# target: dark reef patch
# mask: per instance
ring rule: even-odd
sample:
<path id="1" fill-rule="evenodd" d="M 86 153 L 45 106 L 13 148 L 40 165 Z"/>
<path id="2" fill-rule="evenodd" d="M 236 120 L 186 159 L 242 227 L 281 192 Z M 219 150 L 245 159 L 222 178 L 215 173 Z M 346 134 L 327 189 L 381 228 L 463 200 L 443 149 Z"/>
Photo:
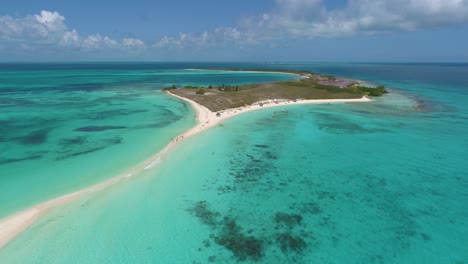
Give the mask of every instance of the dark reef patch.
<path id="1" fill-rule="evenodd" d="M 323 123 L 318 123 L 319 129 L 329 132 L 327 133 L 341 134 L 356 133 L 360 133 L 365 132 L 365 130 L 363 126 L 354 123 L 348 122 L 340 123 L 342 122 L 321 122 Z"/>
<path id="2" fill-rule="evenodd" d="M 213 211 L 208 208 L 208 205 L 206 201 L 198 201 L 192 208 L 188 209 L 189 212 L 193 214 L 198 218 L 205 224 L 211 227 L 215 227 L 217 224 L 217 218 L 221 215 L 217 212 Z"/>
<path id="3" fill-rule="evenodd" d="M 222 229 L 219 235 L 214 238 L 217 244 L 224 247 L 233 253 L 235 257 L 238 261 L 245 261 L 249 260 L 258 261 L 263 257 L 264 253 L 264 242 L 261 240 L 251 235 L 247 235 L 242 232 L 242 228 L 238 225 L 234 219 L 228 217 L 224 217 L 222 224 Z"/>
<path id="4" fill-rule="evenodd" d="M 278 156 L 269 151 L 266 151 L 264 154 L 264 156 L 265 158 L 274 160 L 278 159 Z"/>
<path id="5" fill-rule="evenodd" d="M 42 158 L 44 156 L 41 154 L 34 154 L 29 156 L 17 158 L 0 158 L 0 164 L 6 164 L 18 162 L 30 160 L 34 160 Z"/>
<path id="6" fill-rule="evenodd" d="M 48 133 L 50 132 L 50 129 L 40 129 L 42 130 L 37 130 L 30 133 L 25 136 L 23 136 L 16 139 L 22 144 L 27 145 L 37 145 L 42 144 L 46 141 L 48 137 Z"/>
<path id="7" fill-rule="evenodd" d="M 250 234 L 253 232 L 248 232 L 245 234 L 237 223 L 234 218 L 227 216 L 221 217 L 220 213 L 210 209 L 206 201 L 197 201 L 195 205 L 187 210 L 189 212 L 195 216 L 204 224 L 208 226 L 218 234 L 211 234 L 209 239 L 213 239 L 216 244 L 225 248 L 231 252 L 238 261 L 245 261 L 249 260 L 258 261 L 263 257 L 264 241 Z M 210 240 L 204 240 L 203 243 L 206 248 L 211 246 Z"/>
<path id="8" fill-rule="evenodd" d="M 232 209 L 228 214 L 224 215 L 219 212 L 212 210 L 206 201 L 198 201 L 191 207 L 187 211 L 199 219 L 204 224 L 208 226 L 213 232 L 207 239 L 203 240 L 202 245 L 206 248 L 216 245 L 222 247 L 231 252 L 234 259 L 240 262 L 257 262 L 262 260 L 267 252 L 267 249 L 273 247 L 273 252 L 275 252 L 274 247 L 281 249 L 285 257 L 291 258 L 295 261 L 302 256 L 308 245 L 304 238 L 308 237 L 304 230 L 297 230 L 298 234 L 293 234 L 293 229 L 298 226 L 302 226 L 303 216 L 290 212 L 291 213 L 279 212 L 272 217 L 266 217 L 265 228 L 256 228 L 256 225 L 249 229 L 244 229 L 232 215 Z M 273 225 L 268 224 L 272 220 Z"/>
<path id="9" fill-rule="evenodd" d="M 307 244 L 304 239 L 298 236 L 295 236 L 290 233 L 281 233 L 276 236 L 276 241 L 278 244 L 282 252 L 285 253 L 293 252 L 298 253 L 302 253 L 305 249 L 307 246 Z"/>
<path id="10" fill-rule="evenodd" d="M 240 151 L 229 160 L 229 174 L 234 177 L 234 181 L 236 189 L 246 191 L 251 191 L 251 189 L 260 187 L 268 181 L 267 175 L 276 173 L 275 165 L 270 161 L 279 158 L 271 151 L 263 151 L 263 148 L 258 148 L 252 153 L 247 153 Z M 254 186 L 248 183 L 258 183 L 259 184 Z"/>
<path id="11" fill-rule="evenodd" d="M 84 150 L 75 152 L 72 152 L 65 155 L 59 156 L 55 159 L 57 160 L 61 160 L 65 159 L 82 155 L 94 152 L 106 148 L 103 146 L 101 147 L 97 147 Z"/>
<path id="12" fill-rule="evenodd" d="M 86 138 L 78 137 L 80 138 L 69 139 L 73 142 L 79 142 L 77 143 L 81 148 L 75 148 L 76 144 L 68 144 L 69 148 L 65 148 L 57 154 L 59 154 L 56 158 L 56 160 L 61 160 L 82 155 L 87 154 L 101 150 L 114 145 L 122 143 L 122 138 L 118 137 L 107 139 L 96 143 L 87 141 Z M 63 143 L 67 143 L 69 140 L 64 140 L 67 142 L 60 142 Z"/>
<path id="13" fill-rule="evenodd" d="M 81 145 L 86 142 L 87 138 L 86 136 L 77 136 L 79 137 L 68 138 L 64 138 L 59 141 L 59 145 L 65 146 L 76 145 Z"/>
<path id="14" fill-rule="evenodd" d="M 315 123 L 318 125 L 319 129 L 333 134 L 354 134 L 375 133 L 390 132 L 389 130 L 378 128 L 367 128 L 359 124 L 352 122 L 348 119 L 334 114 L 322 113 L 314 113 L 317 119 Z"/>
<path id="15" fill-rule="evenodd" d="M 114 109 L 116 110 L 111 110 L 101 111 L 89 114 L 84 115 L 80 118 L 91 120 L 101 120 L 114 118 L 117 116 L 125 116 L 147 112 L 148 112 L 148 110 L 138 109 L 133 110 L 129 109 Z"/>
<path id="16" fill-rule="evenodd" d="M 307 202 L 302 204 L 298 206 L 299 211 L 304 214 L 316 215 L 322 213 L 322 211 L 318 203 L 311 201 L 312 202 Z"/>
<path id="17" fill-rule="evenodd" d="M 421 237 L 424 241 L 428 241 L 432 240 L 431 236 L 425 233 L 421 233 L 421 235 L 420 233 Z"/>
<path id="18" fill-rule="evenodd" d="M 98 132 L 108 130 L 124 129 L 128 127 L 125 126 L 84 126 L 86 127 L 82 127 L 74 129 L 73 131 L 86 132 Z"/>
<path id="19" fill-rule="evenodd" d="M 295 214 L 291 214 L 280 212 L 278 212 L 275 214 L 274 221 L 278 226 L 284 225 L 290 229 L 296 226 L 301 225 L 303 218 L 301 215 Z"/>
<path id="20" fill-rule="evenodd" d="M 225 185 L 221 186 L 217 188 L 218 194 L 227 194 L 225 193 L 235 192 L 236 190 L 236 188 L 230 185 Z"/>

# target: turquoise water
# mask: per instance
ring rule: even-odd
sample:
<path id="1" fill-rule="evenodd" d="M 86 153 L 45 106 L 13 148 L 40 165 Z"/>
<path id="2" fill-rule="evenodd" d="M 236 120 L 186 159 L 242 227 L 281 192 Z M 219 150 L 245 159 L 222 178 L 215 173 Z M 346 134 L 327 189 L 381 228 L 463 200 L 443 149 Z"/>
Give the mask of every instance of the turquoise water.
<path id="1" fill-rule="evenodd" d="M 361 78 L 390 86 L 394 93 L 369 103 L 288 106 L 278 109 L 267 109 L 237 116 L 210 130 L 186 140 L 170 151 L 157 167 L 127 181 L 101 192 L 89 195 L 52 211 L 0 252 L 0 260 L 6 263 L 295 263 L 468 263 L 468 205 L 468 162 L 468 137 L 467 83 L 463 82 L 468 72 L 468 65 L 421 65 L 419 72 L 416 65 L 326 65 L 323 73 L 342 72 L 341 76 Z M 318 70 L 315 64 L 289 64 L 288 68 Z M 277 111 L 278 118 L 271 118 L 272 111 Z M 418 74 L 405 75 L 411 69 Z"/>
<path id="2" fill-rule="evenodd" d="M 259 73 L 242 73 L 211 71 L 191 71 L 179 69 L 170 70 L 141 68 L 128 64 L 117 70 L 112 64 L 94 65 L 72 65 L 50 64 L 37 65 L 19 64 L 1 64 L 0 72 L 0 218 L 19 210 L 82 188 L 119 174 L 141 162 L 160 150 L 175 136 L 195 125 L 194 111 L 184 103 L 165 94 L 159 89 L 173 84 L 180 85 L 236 84 L 288 79 L 294 77 L 290 75 Z"/>

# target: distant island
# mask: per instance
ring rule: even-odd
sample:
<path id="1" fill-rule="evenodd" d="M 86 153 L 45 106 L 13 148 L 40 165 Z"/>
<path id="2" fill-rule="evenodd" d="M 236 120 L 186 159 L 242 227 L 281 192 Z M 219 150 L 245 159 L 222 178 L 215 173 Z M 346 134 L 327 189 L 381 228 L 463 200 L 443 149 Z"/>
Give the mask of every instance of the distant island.
<path id="1" fill-rule="evenodd" d="M 363 86 L 361 81 L 349 79 L 343 79 L 333 76 L 319 74 L 307 71 L 275 70 L 248 70 L 248 72 L 273 72 L 299 75 L 302 78 L 295 80 L 246 85 L 190 86 L 178 87 L 175 85 L 163 89 L 173 94 L 194 101 L 214 112 L 229 109 L 241 107 L 264 101 L 277 99 L 296 100 L 327 99 L 357 99 L 366 96 L 381 96 L 389 92 L 383 86 L 371 87 Z M 240 69 L 209 68 L 204 70 L 233 71 L 245 71 Z"/>

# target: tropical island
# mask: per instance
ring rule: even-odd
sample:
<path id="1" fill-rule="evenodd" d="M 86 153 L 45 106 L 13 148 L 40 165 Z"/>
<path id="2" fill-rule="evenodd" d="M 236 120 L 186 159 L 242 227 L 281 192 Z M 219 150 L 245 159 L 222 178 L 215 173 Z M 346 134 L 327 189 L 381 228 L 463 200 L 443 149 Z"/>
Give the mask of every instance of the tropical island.
<path id="1" fill-rule="evenodd" d="M 308 72 L 290 71 L 286 70 L 282 71 L 263 70 L 262 72 L 277 72 L 297 75 L 301 77 L 296 80 L 244 85 L 226 86 L 227 85 L 202 87 L 190 86 L 179 88 L 174 85 L 163 89 L 170 95 L 178 98 L 190 104 L 196 112 L 198 121 L 195 126 L 179 135 L 175 136 L 164 148 L 139 164 L 120 174 L 96 184 L 36 205 L 16 213 L 0 220 L 0 249 L 33 224 L 36 220 L 56 206 L 65 204 L 85 194 L 102 190 L 136 175 L 145 170 L 153 168 L 166 154 L 171 148 L 188 138 L 215 126 L 228 119 L 239 114 L 260 109 L 274 107 L 297 104 L 332 103 L 355 103 L 372 101 L 368 96 L 379 96 L 388 93 L 383 86 L 373 87 L 362 86 L 360 81 L 349 79 L 345 79 Z M 87 131 L 97 129 L 94 127 L 85 127 L 81 129 Z M 277 112 L 273 112 L 271 116 L 275 117 Z M 280 111 L 287 112 L 286 108 Z"/>
<path id="2" fill-rule="evenodd" d="M 348 99 L 357 99 L 369 96 L 381 96 L 389 92 L 383 86 L 371 87 L 362 85 L 361 81 L 350 79 L 342 79 L 334 76 L 324 75 L 306 71 L 276 70 L 252 70 L 259 72 L 274 72 L 297 75 L 301 78 L 295 80 L 243 85 L 195 86 L 190 86 L 178 87 L 175 85 L 163 89 L 173 94 L 191 100 L 205 107 L 211 111 L 215 112 L 223 110 L 248 106 L 256 103 L 272 101 L 276 103 L 285 100 L 296 102 L 298 100 Z M 210 68 L 209 70 L 230 71 L 242 71 L 238 69 L 214 69 Z"/>

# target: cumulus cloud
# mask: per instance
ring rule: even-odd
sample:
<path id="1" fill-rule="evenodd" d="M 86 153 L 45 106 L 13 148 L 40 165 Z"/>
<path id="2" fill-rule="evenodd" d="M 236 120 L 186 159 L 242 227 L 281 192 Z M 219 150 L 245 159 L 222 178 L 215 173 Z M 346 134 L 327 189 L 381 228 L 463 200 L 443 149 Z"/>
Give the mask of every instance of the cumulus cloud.
<path id="1" fill-rule="evenodd" d="M 80 50 L 86 52 L 93 52 L 102 50 L 119 51 L 126 53 L 139 52 L 162 49 L 173 49 L 188 48 L 193 49 L 235 45 L 239 46 L 272 43 L 277 40 L 345 36 L 364 34 L 376 34 L 384 32 L 409 31 L 440 27 L 468 22 L 468 0 L 349 0 L 341 6 L 331 9 L 327 7 L 324 0 L 276 0 L 273 8 L 264 13 L 248 17 L 243 17 L 235 25 L 215 27 L 212 29 L 197 33 L 193 32 L 184 32 L 173 35 L 164 36 L 152 44 L 147 44 L 142 40 L 134 38 L 113 39 L 103 34 L 80 35 L 78 31 L 67 27 L 65 16 L 57 12 L 43 10 L 39 14 L 20 17 L 14 17 L 6 15 L 0 15 L 0 48 L 5 50 L 12 46 L 16 49 L 33 50 L 46 45 L 60 50 Z"/>
<path id="2" fill-rule="evenodd" d="M 60 49 L 79 49 L 85 51 L 94 51 L 102 49 L 110 50 L 139 50 L 145 47 L 145 43 L 141 40 L 134 38 L 125 38 L 120 41 L 114 40 L 107 36 L 102 37 L 99 33 L 86 36 L 81 36 L 76 29 L 69 30 L 65 22 L 65 17 L 59 13 L 43 10 L 37 15 L 30 15 L 23 17 L 0 16 L 0 40 L 2 45 L 12 45 L 25 51 L 30 51 L 39 46 L 48 45 Z"/>
<path id="3" fill-rule="evenodd" d="M 468 22 L 468 0 L 348 0 L 344 6 L 336 9 L 326 9 L 325 0 L 276 0 L 276 6 L 269 12 L 241 19 L 235 26 L 220 28 L 203 33 L 204 43 L 215 44 L 236 42 L 240 44 L 254 44 L 272 40 L 295 38 L 308 38 L 346 36 L 360 34 L 373 34 L 387 32 L 408 31 L 439 27 Z M 163 37 L 156 46 L 167 46 L 184 47 L 198 39 L 202 38 L 202 34 L 183 33 L 191 38 L 175 38 L 168 36 Z"/>
<path id="4" fill-rule="evenodd" d="M 468 22 L 468 0 L 349 0 L 345 6 L 339 9 L 327 10 L 323 0 L 277 0 L 277 8 L 273 12 L 243 21 L 243 29 L 248 32 L 253 30 L 261 37 L 269 38 L 290 37 L 304 38 L 326 36 L 339 36 L 352 34 L 415 30 Z"/>
<path id="5" fill-rule="evenodd" d="M 59 45 L 66 47 L 79 47 L 81 43 L 81 39 L 76 30 L 71 30 L 73 31 L 68 31 L 64 33 L 60 41 L 59 40 Z"/>
<path id="6" fill-rule="evenodd" d="M 145 48 L 145 43 L 141 40 L 133 38 L 124 38 L 122 41 L 122 43 L 123 47 L 130 48 L 136 48 L 140 49 Z"/>
<path id="7" fill-rule="evenodd" d="M 34 15 L 34 16 L 38 23 L 39 23 L 47 28 L 48 30 L 53 31 L 58 31 L 65 30 L 66 28 L 65 23 L 64 25 L 65 18 L 62 16 L 57 12 L 51 12 L 43 10 L 40 15 Z"/>
<path id="8" fill-rule="evenodd" d="M 93 50 L 98 49 L 101 47 L 103 40 L 103 38 L 98 34 L 96 35 L 90 35 L 83 40 L 82 44 L 81 44 L 84 49 Z"/>
<path id="9" fill-rule="evenodd" d="M 166 36 L 163 37 L 152 46 L 158 48 L 178 48 L 193 47 L 191 48 L 198 47 L 204 47 L 209 46 L 215 43 L 219 43 L 220 38 L 219 37 L 220 33 L 216 32 L 211 32 L 205 31 L 201 34 L 187 33 L 180 33 L 178 37 L 174 37 Z"/>
<path id="10" fill-rule="evenodd" d="M 205 31 L 199 34 L 193 33 L 179 33 L 178 37 L 166 36 L 159 39 L 154 45 L 154 47 L 159 48 L 185 48 L 187 47 L 192 48 L 209 47 L 219 45 L 228 45 L 233 43 L 244 42 L 248 42 L 249 38 L 248 34 L 240 32 L 236 27 L 220 27 L 210 31 Z M 242 36 L 244 39 L 240 40 Z"/>
<path id="11" fill-rule="evenodd" d="M 64 23 L 64 18 L 55 12 L 42 11 L 40 15 L 28 16 L 20 18 L 14 18 L 10 16 L 0 16 L 0 39 L 21 42 L 30 40 L 46 42 L 53 42 L 60 38 L 61 34 L 65 33 L 66 27 Z"/>
<path id="12" fill-rule="evenodd" d="M 117 41 L 110 38 L 106 36 L 106 37 L 103 38 L 102 41 L 105 46 L 109 48 L 119 48 L 121 45 Z"/>

